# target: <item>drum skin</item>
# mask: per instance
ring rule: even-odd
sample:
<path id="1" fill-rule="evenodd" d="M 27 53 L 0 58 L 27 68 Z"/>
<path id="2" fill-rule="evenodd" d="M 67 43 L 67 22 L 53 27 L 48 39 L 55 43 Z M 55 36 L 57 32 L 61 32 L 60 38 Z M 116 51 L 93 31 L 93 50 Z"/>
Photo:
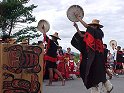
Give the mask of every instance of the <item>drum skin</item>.
<path id="1" fill-rule="evenodd" d="M 84 12 L 81 6 L 77 5 L 73 5 L 69 7 L 67 11 L 67 17 L 70 21 L 74 22 L 78 22 L 78 20 L 75 16 L 75 14 L 78 14 L 81 18 L 81 20 L 84 16 Z"/>
<path id="2" fill-rule="evenodd" d="M 43 28 L 45 32 L 48 32 L 50 28 L 50 26 L 49 22 L 43 19 L 39 21 L 38 24 L 37 29 L 43 33 Z"/>

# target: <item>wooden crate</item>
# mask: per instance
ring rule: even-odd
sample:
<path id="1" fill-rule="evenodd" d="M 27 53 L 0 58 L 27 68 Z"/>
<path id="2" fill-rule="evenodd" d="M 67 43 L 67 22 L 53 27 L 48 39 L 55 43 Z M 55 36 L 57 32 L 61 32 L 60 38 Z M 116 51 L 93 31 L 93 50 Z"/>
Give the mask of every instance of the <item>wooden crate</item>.
<path id="1" fill-rule="evenodd" d="M 42 89 L 43 73 L 43 47 L 42 43 L 40 46 L 34 46 L 22 45 L 16 44 L 18 45 L 4 44 L 0 44 L 0 77 L 0 93 L 42 93 Z"/>

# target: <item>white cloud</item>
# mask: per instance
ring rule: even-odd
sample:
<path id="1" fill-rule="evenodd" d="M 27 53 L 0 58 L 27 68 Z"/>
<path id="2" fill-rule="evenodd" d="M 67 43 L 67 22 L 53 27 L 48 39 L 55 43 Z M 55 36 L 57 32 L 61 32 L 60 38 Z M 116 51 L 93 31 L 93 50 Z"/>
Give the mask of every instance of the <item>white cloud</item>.
<path id="1" fill-rule="evenodd" d="M 88 23 L 90 23 L 93 18 L 98 18 L 104 26 L 103 30 L 105 35 L 104 42 L 105 43 L 109 44 L 109 42 L 111 39 L 115 39 L 123 48 L 124 46 L 122 42 L 123 40 L 124 42 L 123 34 L 124 36 L 123 25 L 121 24 L 124 24 L 123 17 L 124 19 L 124 11 L 123 7 L 124 5 L 124 1 L 122 0 L 82 0 L 84 1 L 80 0 L 56 0 L 56 2 L 49 0 L 42 0 L 44 1 L 36 0 L 32 0 L 31 4 L 32 3 L 36 3 L 34 4 L 38 5 L 37 9 L 35 9 L 34 13 L 38 21 L 39 20 L 42 18 L 43 18 L 49 21 L 51 26 L 51 28 L 48 34 L 50 34 L 56 31 L 58 32 L 62 40 L 60 41 L 59 41 L 61 46 L 62 45 L 64 48 L 69 47 L 73 48 L 72 47 L 70 43 L 70 41 L 73 35 L 76 31 L 73 26 L 73 23 L 68 20 L 66 14 L 67 9 L 72 5 L 76 4 L 81 6 L 84 10 L 84 14 L 85 14 L 83 19 Z M 86 29 L 82 26 L 80 26 L 81 31 Z M 75 50 L 74 47 L 72 50 L 76 51 Z"/>
<path id="2" fill-rule="evenodd" d="M 39 6 L 35 9 L 34 9 L 33 13 L 37 20 L 37 22 L 32 24 L 33 25 L 37 26 L 38 21 L 42 19 L 43 19 L 47 20 L 50 24 L 50 31 L 46 34 L 52 34 L 56 31 L 58 32 L 60 37 L 63 40 L 59 41 L 59 42 L 62 47 L 66 49 L 67 47 L 71 47 L 73 52 L 77 50 L 75 49 L 71 46 L 70 41 L 72 37 L 76 31 L 74 27 L 73 28 L 73 23 L 69 21 L 66 15 L 66 12 L 68 8 L 72 5 L 80 5 L 84 10 L 84 17 L 83 19 L 88 23 L 90 23 L 93 18 L 101 19 L 100 20 L 101 24 L 104 25 L 103 31 L 105 35 L 104 42 L 105 43 L 107 43 L 109 47 L 109 42 L 111 39 L 115 39 L 118 43 L 120 45 L 123 47 L 124 47 L 124 43 L 123 45 L 124 39 L 124 33 L 123 28 L 124 20 L 123 22 L 124 16 L 124 7 L 123 9 L 124 4 L 124 0 L 55 0 L 57 1 L 51 0 L 30 0 L 29 5 L 32 4 L 38 5 Z M 80 30 L 85 30 L 85 29 L 81 24 L 80 26 Z M 79 22 L 78 24 L 80 24 Z"/>

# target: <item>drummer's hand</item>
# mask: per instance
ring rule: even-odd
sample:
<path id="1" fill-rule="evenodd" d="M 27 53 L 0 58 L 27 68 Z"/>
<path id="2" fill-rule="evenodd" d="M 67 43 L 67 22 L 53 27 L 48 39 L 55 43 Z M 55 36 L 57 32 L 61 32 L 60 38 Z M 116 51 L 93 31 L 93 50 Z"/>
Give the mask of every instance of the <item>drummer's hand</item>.
<path id="1" fill-rule="evenodd" d="M 78 19 L 80 19 L 80 15 L 76 13 L 74 13 L 75 17 Z"/>

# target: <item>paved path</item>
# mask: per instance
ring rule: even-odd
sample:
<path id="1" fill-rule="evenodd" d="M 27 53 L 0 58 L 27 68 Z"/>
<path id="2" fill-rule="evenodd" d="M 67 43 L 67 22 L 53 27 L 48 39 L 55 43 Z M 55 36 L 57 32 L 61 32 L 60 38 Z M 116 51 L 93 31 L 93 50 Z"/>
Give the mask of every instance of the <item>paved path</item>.
<path id="1" fill-rule="evenodd" d="M 48 81 L 46 81 L 48 80 L 44 81 L 43 86 L 43 93 L 90 93 L 90 90 L 87 90 L 84 86 L 82 80 L 79 78 L 75 78 L 74 80 L 70 80 L 66 81 L 66 85 L 65 86 L 61 86 L 61 82 L 60 81 L 56 82 L 53 82 L 53 86 L 46 86 L 46 85 Z M 120 78 L 114 77 L 111 81 L 114 87 L 113 91 L 110 93 L 124 93 L 124 75 L 122 76 L 122 75 L 118 77 Z M 104 93 L 106 92 L 101 92 Z M 101 87 L 101 84 L 100 85 Z"/>

